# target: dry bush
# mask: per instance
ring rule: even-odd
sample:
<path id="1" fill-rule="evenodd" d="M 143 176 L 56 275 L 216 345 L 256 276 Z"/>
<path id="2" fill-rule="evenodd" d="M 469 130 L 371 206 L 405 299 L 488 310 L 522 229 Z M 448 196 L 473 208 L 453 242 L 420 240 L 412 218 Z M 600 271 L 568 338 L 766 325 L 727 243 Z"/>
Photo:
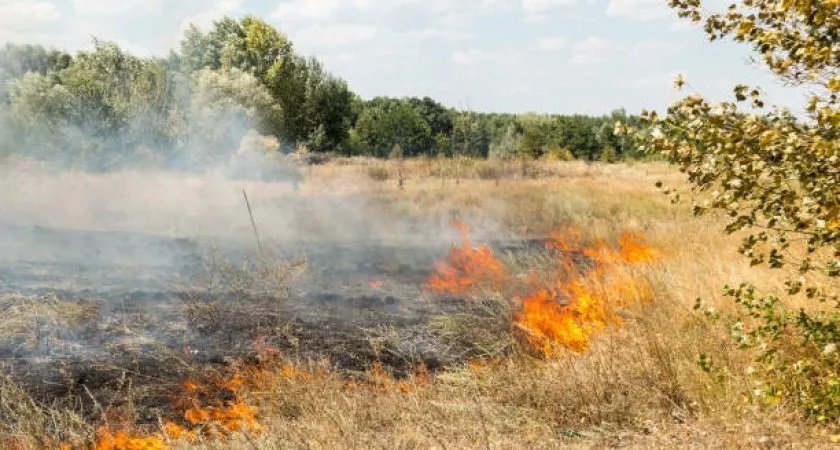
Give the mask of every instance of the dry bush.
<path id="1" fill-rule="evenodd" d="M 504 172 L 504 167 L 500 164 L 489 161 L 483 161 L 476 164 L 474 170 L 476 175 L 479 179 L 486 180 L 499 180 L 502 176 Z"/>
<path id="2" fill-rule="evenodd" d="M 488 295 L 468 302 L 457 311 L 434 318 L 430 323 L 430 327 L 447 342 L 454 346 L 465 350 L 466 354 L 458 355 L 456 360 L 463 360 L 468 358 L 491 359 L 509 355 L 518 350 L 519 344 L 511 332 L 511 326 L 513 314 L 512 307 L 509 301 L 496 295 Z"/>
<path id="3" fill-rule="evenodd" d="M 281 305 L 291 294 L 291 282 L 305 269 L 306 261 L 302 259 L 286 261 L 263 250 L 259 254 L 239 265 L 217 259 L 215 255 L 211 255 L 205 265 L 205 270 L 188 286 L 181 288 L 181 299 L 183 303 L 185 316 L 192 327 L 199 331 L 210 332 L 220 332 L 232 327 L 245 326 L 252 322 L 254 314 L 258 313 L 269 323 L 280 323 L 279 310 Z"/>
<path id="4" fill-rule="evenodd" d="M 42 296 L 6 295 L 0 298 L 0 349 L 14 348 L 15 353 L 34 351 L 49 346 L 61 338 L 72 338 L 71 334 L 83 332 L 93 324 L 98 314 L 98 305 L 88 302 L 70 302 L 60 299 L 53 294 Z"/>
<path id="5" fill-rule="evenodd" d="M 52 408 L 41 405 L 37 402 L 7 376 L 3 375 L 0 379 L 0 448 L 15 449 L 31 449 L 56 448 L 60 442 L 86 442 L 92 434 L 92 428 L 82 417 L 78 412 L 63 408 Z"/>
<path id="6" fill-rule="evenodd" d="M 381 182 L 390 179 L 390 173 L 387 167 L 375 165 L 367 168 L 367 174 L 370 179 Z"/>

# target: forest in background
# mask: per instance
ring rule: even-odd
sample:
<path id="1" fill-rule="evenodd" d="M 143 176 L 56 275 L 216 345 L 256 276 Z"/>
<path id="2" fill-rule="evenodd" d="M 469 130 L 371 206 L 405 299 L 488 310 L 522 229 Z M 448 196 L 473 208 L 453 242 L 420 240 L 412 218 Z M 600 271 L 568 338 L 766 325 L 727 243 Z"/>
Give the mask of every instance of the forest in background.
<path id="1" fill-rule="evenodd" d="M 343 80 L 327 72 L 319 61 L 297 54 L 288 38 L 269 24 L 250 15 L 239 20 L 227 17 L 217 20 L 206 32 L 192 25 L 185 32 L 179 49 L 164 57 L 136 57 L 110 41 L 94 39 L 92 50 L 69 53 L 34 45 L 7 44 L 0 49 L 0 156 L 20 154 L 90 169 L 106 170 L 149 160 L 186 169 L 210 162 L 236 149 L 248 129 L 277 138 L 284 153 L 304 149 L 312 152 L 384 157 L 456 155 L 485 158 L 551 158 L 612 161 L 637 156 L 633 137 L 614 134 L 616 122 L 635 127 L 639 119 L 619 109 L 606 116 L 479 113 L 449 108 L 428 97 L 360 99 Z"/>

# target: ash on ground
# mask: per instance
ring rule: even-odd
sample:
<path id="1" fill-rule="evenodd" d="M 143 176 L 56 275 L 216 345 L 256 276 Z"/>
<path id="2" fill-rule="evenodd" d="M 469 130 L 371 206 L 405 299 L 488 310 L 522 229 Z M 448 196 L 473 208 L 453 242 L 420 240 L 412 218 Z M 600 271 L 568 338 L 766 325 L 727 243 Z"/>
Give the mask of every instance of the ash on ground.
<path id="1" fill-rule="evenodd" d="M 325 361 L 349 375 L 368 370 L 375 361 L 387 367 L 397 376 L 408 374 L 421 363 L 433 371 L 474 358 L 475 349 L 446 338 L 431 325 L 435 318 L 469 308 L 470 302 L 457 298 L 441 300 L 424 291 L 424 283 L 437 260 L 447 253 L 447 246 L 366 242 L 317 242 L 256 249 L 253 242 L 218 241 L 210 243 L 192 239 L 175 239 L 135 233 L 72 231 L 34 227 L 13 227 L 0 232 L 0 314 L 0 368 L 35 398 L 46 403 L 87 401 L 106 405 L 126 399 L 125 391 L 143 386 L 146 419 L 153 420 L 168 403 L 168 392 L 193 371 L 209 365 L 223 366 L 255 355 L 255 343 L 277 349 L 289 359 Z M 507 253 L 528 249 L 526 243 L 508 242 L 497 245 Z"/>

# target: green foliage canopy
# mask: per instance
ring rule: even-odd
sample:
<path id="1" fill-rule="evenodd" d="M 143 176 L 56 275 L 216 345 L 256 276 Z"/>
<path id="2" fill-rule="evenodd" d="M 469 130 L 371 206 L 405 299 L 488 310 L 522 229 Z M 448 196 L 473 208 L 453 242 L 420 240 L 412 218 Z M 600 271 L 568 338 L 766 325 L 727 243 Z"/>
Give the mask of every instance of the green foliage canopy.
<path id="1" fill-rule="evenodd" d="M 785 109 L 766 107 L 760 89 L 742 85 L 734 86 L 734 100 L 714 103 L 694 93 L 670 107 L 664 116 L 648 111 L 641 116 L 647 126 L 637 137 L 645 141 L 647 151 L 667 157 L 686 173 L 693 188 L 693 207 L 696 215 L 719 211 L 729 218 L 726 232 L 745 231 L 740 251 L 755 265 L 765 264 L 774 269 L 790 268 L 786 282 L 788 297 L 803 295 L 816 306 L 810 310 L 791 311 L 777 294 L 760 297 L 748 282 L 736 288 L 727 287 L 725 293 L 736 301 L 738 314 L 729 318 L 732 333 L 741 346 L 756 350 L 760 381 L 759 397 L 771 404 L 783 400 L 795 402 L 813 419 L 824 422 L 840 420 L 840 360 L 837 349 L 840 334 L 840 176 L 840 3 L 836 0 L 744 0 L 730 6 L 726 12 L 706 14 L 698 0 L 670 0 L 680 16 L 702 23 L 711 40 L 727 38 L 750 44 L 763 62 L 775 75 L 789 84 L 807 86 L 812 93 L 804 109 L 806 117 L 796 117 Z M 674 84 L 681 89 L 687 82 L 679 76 Z M 680 198 L 678 192 L 667 188 L 676 202 Z M 628 131 L 620 123 L 617 131 Z"/>

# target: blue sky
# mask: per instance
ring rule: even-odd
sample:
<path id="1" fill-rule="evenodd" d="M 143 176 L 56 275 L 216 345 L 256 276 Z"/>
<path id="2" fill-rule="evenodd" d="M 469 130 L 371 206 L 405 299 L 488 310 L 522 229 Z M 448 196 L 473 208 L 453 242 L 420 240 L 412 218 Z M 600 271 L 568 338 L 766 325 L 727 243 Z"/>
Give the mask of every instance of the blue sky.
<path id="1" fill-rule="evenodd" d="M 205 27 L 220 16 L 253 14 L 264 18 L 290 37 L 299 53 L 317 56 L 329 70 L 347 80 L 353 89 L 366 99 L 378 95 L 401 96 L 431 96 L 450 106 L 497 112 L 605 113 L 620 105 L 635 113 L 643 108 L 661 110 L 684 93 L 675 92 L 670 84 L 676 73 L 685 74 L 691 89 L 716 100 L 726 98 L 737 82 L 761 86 L 770 102 L 793 107 L 801 103 L 803 92 L 781 86 L 760 66 L 749 62 L 750 51 L 745 45 L 726 42 L 708 43 L 701 29 L 679 20 L 663 0 L 263 0 L 121 0 L 0 0 L 0 41 L 31 42 L 66 49 L 89 48 L 91 36 L 115 41 L 140 55 L 163 55 L 177 46 L 184 28 L 191 22 Z M 711 0 L 709 10 L 724 6 L 720 0 Z"/>

